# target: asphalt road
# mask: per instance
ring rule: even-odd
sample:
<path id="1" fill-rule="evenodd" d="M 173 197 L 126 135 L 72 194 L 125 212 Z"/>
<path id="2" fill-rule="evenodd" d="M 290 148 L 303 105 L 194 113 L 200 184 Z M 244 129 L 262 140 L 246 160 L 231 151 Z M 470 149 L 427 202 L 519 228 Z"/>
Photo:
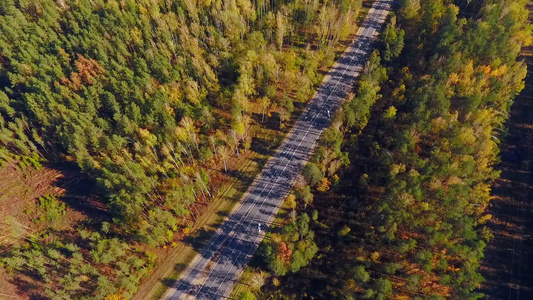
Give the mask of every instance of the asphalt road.
<path id="1" fill-rule="evenodd" d="M 293 181 L 313 151 L 315 143 L 324 129 L 329 125 L 331 117 L 341 104 L 367 60 L 372 50 L 371 44 L 383 24 L 393 0 L 376 0 L 358 32 L 356 39 L 329 73 L 326 79 L 275 155 L 264 168 L 259 177 L 249 190 L 250 191 L 240 208 L 225 221 L 203 250 L 199 258 L 195 259 L 184 277 L 178 281 L 168 290 L 162 299 L 220 299 L 225 297 L 230 291 L 264 236 L 264 232 L 290 189 Z"/>

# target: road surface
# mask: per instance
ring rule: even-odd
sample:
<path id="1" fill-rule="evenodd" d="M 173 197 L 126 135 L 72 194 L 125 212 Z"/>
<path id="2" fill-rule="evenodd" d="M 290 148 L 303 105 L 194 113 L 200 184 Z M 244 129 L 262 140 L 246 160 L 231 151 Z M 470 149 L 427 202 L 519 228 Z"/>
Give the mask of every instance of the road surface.
<path id="1" fill-rule="evenodd" d="M 199 255 L 185 272 L 185 276 L 174 284 L 164 295 L 162 299 L 220 299 L 225 297 L 231 290 L 242 271 L 262 240 L 265 231 L 291 187 L 293 181 L 313 151 L 315 143 L 324 129 L 329 125 L 330 118 L 341 104 L 370 55 L 372 42 L 382 26 L 389 11 L 392 0 L 377 0 L 373 5 L 359 30 L 355 40 L 332 69 L 305 111 L 299 119 L 275 155 L 265 167 L 254 184 L 249 188 L 250 192 L 238 210 L 224 223 Z"/>

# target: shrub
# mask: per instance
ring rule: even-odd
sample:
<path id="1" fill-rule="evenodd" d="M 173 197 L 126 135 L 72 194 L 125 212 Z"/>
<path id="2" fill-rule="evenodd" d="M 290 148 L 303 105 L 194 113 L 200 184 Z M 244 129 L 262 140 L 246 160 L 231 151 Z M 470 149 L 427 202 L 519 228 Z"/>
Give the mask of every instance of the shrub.
<path id="1" fill-rule="evenodd" d="M 44 221 L 53 222 L 57 220 L 60 216 L 65 214 L 65 204 L 57 200 L 56 196 L 49 194 L 39 197 L 39 203 L 43 214 L 37 221 Z"/>

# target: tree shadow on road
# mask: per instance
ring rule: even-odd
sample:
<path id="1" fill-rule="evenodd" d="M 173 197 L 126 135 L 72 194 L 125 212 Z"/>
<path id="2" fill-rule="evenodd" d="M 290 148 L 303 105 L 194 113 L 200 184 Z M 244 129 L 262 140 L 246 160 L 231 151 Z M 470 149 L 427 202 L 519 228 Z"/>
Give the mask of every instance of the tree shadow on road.
<path id="1" fill-rule="evenodd" d="M 203 228 L 193 231 L 195 232 L 191 235 L 187 236 L 183 238 L 182 242 L 193 247 L 193 248 L 196 252 L 200 253 L 203 248 L 204 247 L 215 232 L 215 228 L 211 227 L 207 229 Z"/>
<path id="2" fill-rule="evenodd" d="M 251 150 L 257 153 L 262 155 L 266 155 L 270 156 L 273 155 L 274 151 L 273 147 L 271 147 L 273 141 L 269 141 L 265 139 L 257 137 L 253 137 L 250 149 Z"/>
<path id="3" fill-rule="evenodd" d="M 163 285 L 167 287 L 173 287 L 178 279 L 177 277 L 170 276 L 172 277 L 167 277 L 160 280 L 160 281 Z M 187 267 L 188 265 L 184 263 L 179 263 L 175 264 L 173 269 L 179 274 L 184 271 Z"/>

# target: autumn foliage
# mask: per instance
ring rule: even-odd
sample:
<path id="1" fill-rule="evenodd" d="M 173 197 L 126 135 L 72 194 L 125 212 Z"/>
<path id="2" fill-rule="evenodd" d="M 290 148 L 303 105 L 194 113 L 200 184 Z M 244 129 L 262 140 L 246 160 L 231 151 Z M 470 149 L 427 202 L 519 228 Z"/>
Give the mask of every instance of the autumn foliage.
<path id="1" fill-rule="evenodd" d="M 288 248 L 287 244 L 284 242 L 280 242 L 278 245 L 278 255 L 281 260 L 286 263 L 289 263 L 291 259 L 292 255 L 292 250 Z"/>

